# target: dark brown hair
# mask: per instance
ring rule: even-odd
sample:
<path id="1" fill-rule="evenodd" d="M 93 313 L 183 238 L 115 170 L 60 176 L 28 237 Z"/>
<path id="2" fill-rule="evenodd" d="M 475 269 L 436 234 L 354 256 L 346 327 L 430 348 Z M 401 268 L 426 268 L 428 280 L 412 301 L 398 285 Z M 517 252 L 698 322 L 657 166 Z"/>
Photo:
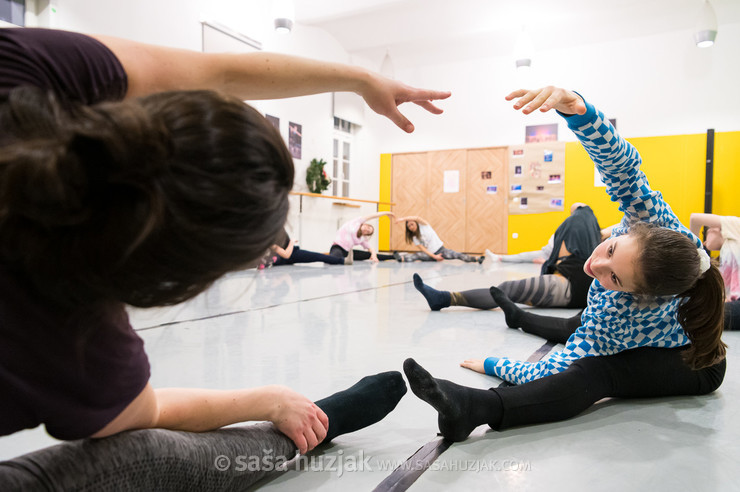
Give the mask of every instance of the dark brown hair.
<path id="1" fill-rule="evenodd" d="M 686 236 L 678 232 L 643 222 L 639 222 L 631 226 L 629 234 L 637 239 L 640 251 L 635 263 L 637 274 L 635 279 L 637 287 L 635 294 L 658 296 L 677 296 L 684 298 L 678 308 L 677 318 L 692 343 L 683 354 L 688 365 L 694 369 L 699 369 L 710 366 L 724 359 L 727 347 L 722 341 L 725 292 L 724 283 L 716 264 L 712 263 L 707 271 L 702 274 L 700 270 L 700 260 L 696 244 Z"/>
<path id="2" fill-rule="evenodd" d="M 405 223 L 405 239 L 408 244 L 412 244 L 414 237 L 421 241 L 420 226 L 419 221 L 415 221 L 417 225 L 417 228 L 415 232 L 411 232 L 408 227 L 408 219 Z"/>
<path id="3" fill-rule="evenodd" d="M 2 154 L 0 158 L 0 261 L 50 301 L 63 306 L 79 306 L 89 302 L 122 302 L 141 307 L 175 304 L 195 296 L 227 272 L 243 268 L 262 256 L 282 233 L 288 210 L 288 193 L 293 184 L 293 162 L 278 132 L 255 110 L 237 99 L 208 91 L 158 93 L 135 101 L 62 108 L 54 98 L 35 89 L 15 89 L 0 112 Z"/>

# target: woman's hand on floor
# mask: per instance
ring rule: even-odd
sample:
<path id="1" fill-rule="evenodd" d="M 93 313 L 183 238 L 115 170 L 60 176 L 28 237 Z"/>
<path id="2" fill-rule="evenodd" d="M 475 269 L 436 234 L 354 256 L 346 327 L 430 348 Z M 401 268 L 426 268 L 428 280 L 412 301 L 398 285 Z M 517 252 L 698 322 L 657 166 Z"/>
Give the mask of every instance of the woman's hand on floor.
<path id="1" fill-rule="evenodd" d="M 459 365 L 460 366 L 480 373 L 485 374 L 484 365 L 484 360 L 478 359 L 467 359 Z"/>

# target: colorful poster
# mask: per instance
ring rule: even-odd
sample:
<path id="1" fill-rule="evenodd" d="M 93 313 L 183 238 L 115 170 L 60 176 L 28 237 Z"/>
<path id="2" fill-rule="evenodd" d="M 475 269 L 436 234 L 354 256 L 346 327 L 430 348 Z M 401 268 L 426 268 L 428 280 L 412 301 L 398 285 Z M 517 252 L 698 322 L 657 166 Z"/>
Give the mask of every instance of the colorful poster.
<path id="1" fill-rule="evenodd" d="M 302 125 L 293 122 L 289 122 L 289 150 L 293 158 L 298 159 L 302 159 Z"/>
<path id="2" fill-rule="evenodd" d="M 525 133 L 525 142 L 528 143 L 551 142 L 557 141 L 558 137 L 558 123 L 553 124 L 526 126 Z"/>

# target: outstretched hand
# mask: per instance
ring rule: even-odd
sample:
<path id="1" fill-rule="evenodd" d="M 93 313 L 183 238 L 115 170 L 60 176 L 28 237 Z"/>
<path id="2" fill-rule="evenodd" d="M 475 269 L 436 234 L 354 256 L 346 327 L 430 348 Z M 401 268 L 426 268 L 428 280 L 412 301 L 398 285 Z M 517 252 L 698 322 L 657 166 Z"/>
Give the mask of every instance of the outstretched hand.
<path id="1" fill-rule="evenodd" d="M 480 373 L 485 374 L 484 364 L 484 360 L 478 359 L 468 359 L 460 364 L 460 366 Z"/>
<path id="2" fill-rule="evenodd" d="M 572 91 L 551 86 L 533 90 L 520 89 L 513 92 L 506 96 L 507 101 L 517 100 L 514 105 L 514 109 L 521 109 L 523 114 L 529 114 L 538 109 L 542 112 L 546 112 L 553 109 L 567 115 L 582 114 L 586 113 L 586 106 L 583 100 L 579 95 Z"/>
<path id="3" fill-rule="evenodd" d="M 399 105 L 408 102 L 412 102 L 434 114 L 441 114 L 443 110 L 434 105 L 432 101 L 447 98 L 452 94 L 448 91 L 438 91 L 413 88 L 402 83 L 382 76 L 378 74 L 372 73 L 368 82 L 360 92 L 360 94 L 372 110 L 379 114 L 387 117 L 408 134 L 414 131 L 414 126 L 398 109 Z"/>

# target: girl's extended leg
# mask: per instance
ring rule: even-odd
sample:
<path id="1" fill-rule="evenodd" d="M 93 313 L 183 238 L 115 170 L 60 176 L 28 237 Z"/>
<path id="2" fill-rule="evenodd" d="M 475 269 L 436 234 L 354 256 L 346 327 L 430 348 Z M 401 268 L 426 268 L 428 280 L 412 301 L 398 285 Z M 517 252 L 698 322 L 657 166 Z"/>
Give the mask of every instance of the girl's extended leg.
<path id="1" fill-rule="evenodd" d="M 416 252 L 414 253 L 400 254 L 401 260 L 399 260 L 403 262 L 424 261 L 436 261 L 430 256 L 423 252 Z"/>
<path id="2" fill-rule="evenodd" d="M 325 255 L 320 253 L 304 250 L 294 246 L 293 252 L 288 260 L 284 261 L 288 264 L 318 262 L 323 262 L 329 264 L 344 264 L 344 259 L 334 255 Z"/>
<path id="3" fill-rule="evenodd" d="M 521 385 L 484 390 L 466 387 L 433 377 L 412 359 L 405 360 L 404 369 L 413 392 L 437 410 L 440 430 L 445 437 L 457 441 L 462 440 L 477 426 L 487 424 L 497 430 L 518 426 L 563 420 L 577 415 L 604 397 L 639 398 L 709 394 L 722 384 L 726 366 L 725 360 L 711 367 L 694 371 L 684 364 L 681 355 L 683 348 L 668 349 L 644 347 L 609 356 L 588 357 L 578 360 L 563 372 Z M 485 406 L 485 411 L 480 410 L 479 406 Z"/>
<path id="4" fill-rule="evenodd" d="M 465 262 L 482 262 L 483 257 L 476 257 L 462 253 L 443 247 L 437 254 L 441 254 L 444 259 L 459 259 Z"/>
<path id="5" fill-rule="evenodd" d="M 270 424 L 256 424 L 200 433 L 151 429 L 125 432 L 108 438 L 80 440 L 51 447 L 0 463 L 0 482 L 5 490 L 170 490 L 174 491 L 187 490 L 243 490 L 275 470 L 275 466 L 293 458 L 296 452 L 294 443 Z M 379 421 L 393 409 L 407 390 L 400 372 L 394 371 L 366 377 L 347 389 L 315 403 L 329 416 L 329 428 L 325 443 L 339 435 L 354 431 Z"/>
<path id="6" fill-rule="evenodd" d="M 504 294 L 505 293 L 496 287 L 490 287 L 490 293 L 495 302 L 504 312 L 507 325 L 511 328 L 521 328 L 524 332 L 532 334 L 553 342 L 564 344 L 572 334 L 580 325 L 582 311 L 575 315 L 569 318 L 545 316 L 534 314 L 520 308 Z"/>
<path id="7" fill-rule="evenodd" d="M 517 303 L 528 304 L 539 307 L 566 307 L 570 301 L 570 284 L 567 279 L 559 275 L 542 275 L 535 277 L 513 281 L 505 281 L 498 286 L 510 299 Z M 439 291 L 424 284 L 420 277 L 414 273 L 414 286 L 424 295 L 432 311 L 452 306 L 464 306 L 479 309 L 492 309 L 498 307 L 491 294 L 489 288 L 471 290 L 460 292 Z"/>

